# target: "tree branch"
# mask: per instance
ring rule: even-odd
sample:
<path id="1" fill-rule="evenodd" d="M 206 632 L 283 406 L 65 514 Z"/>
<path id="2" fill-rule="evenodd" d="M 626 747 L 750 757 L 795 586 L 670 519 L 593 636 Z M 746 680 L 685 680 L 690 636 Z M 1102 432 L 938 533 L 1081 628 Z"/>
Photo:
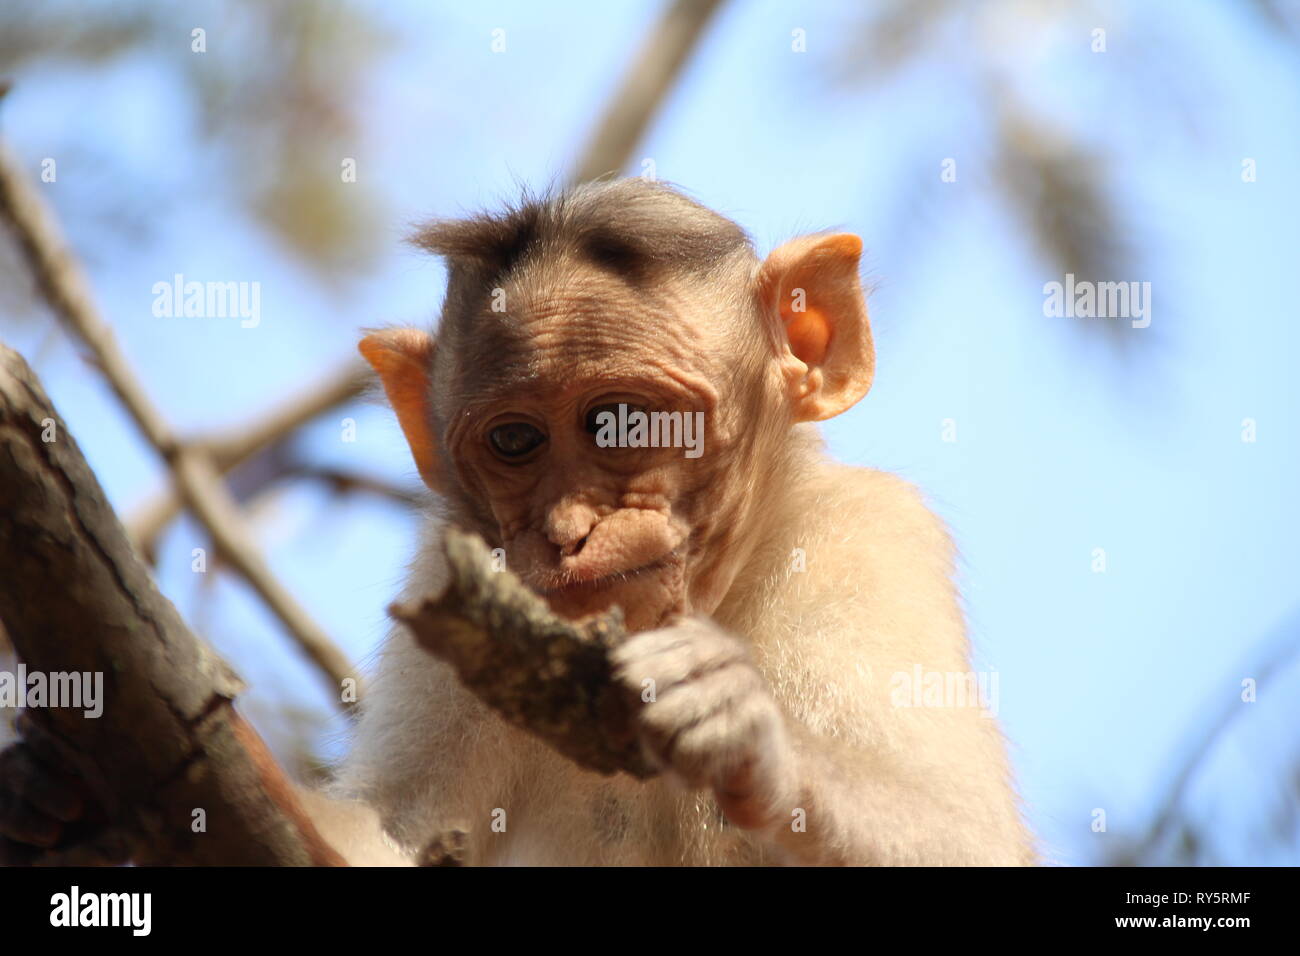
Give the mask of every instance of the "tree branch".
<path id="1" fill-rule="evenodd" d="M 260 738 L 231 706 L 241 683 L 228 666 L 190 632 L 172 605 L 159 592 L 134 553 L 99 484 L 31 370 L 17 353 L 0 345 L 0 617 L 24 666 L 42 674 L 102 675 L 102 715 L 88 718 L 85 707 L 53 707 L 27 711 L 66 748 L 73 769 L 105 807 L 111 823 L 137 848 L 136 862 L 153 864 L 244 865 L 342 865 L 342 858 L 322 840 Z M 203 811 L 205 831 L 195 832 L 198 809 Z"/>
<path id="2" fill-rule="evenodd" d="M 358 361 L 324 378 L 252 422 L 218 433 L 188 440 L 186 444 L 207 450 L 216 469 L 224 475 L 247 462 L 258 454 L 275 448 L 301 428 L 332 409 L 361 395 L 371 381 L 369 369 Z M 137 509 L 126 523 L 129 535 L 149 561 L 156 552 L 158 537 L 182 510 L 183 504 L 173 488 Z"/>
<path id="3" fill-rule="evenodd" d="M 667 8 L 616 92 L 612 97 L 571 178 L 571 183 L 582 183 L 623 169 L 661 103 L 666 97 L 713 16 L 722 5 L 723 0 L 675 0 Z"/>

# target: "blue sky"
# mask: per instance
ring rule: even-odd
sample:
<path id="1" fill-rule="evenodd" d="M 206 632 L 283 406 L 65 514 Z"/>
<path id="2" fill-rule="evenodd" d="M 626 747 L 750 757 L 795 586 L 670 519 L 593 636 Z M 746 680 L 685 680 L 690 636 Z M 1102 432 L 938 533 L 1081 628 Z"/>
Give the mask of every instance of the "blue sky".
<path id="1" fill-rule="evenodd" d="M 894 470 L 919 484 L 954 530 L 978 665 L 1000 671 L 1001 711 L 1030 820 L 1057 860 L 1091 863 L 1110 839 L 1144 826 L 1190 741 L 1257 666 L 1268 645 L 1297 635 L 1299 507 L 1296 503 L 1300 341 L 1291 286 L 1300 252 L 1300 50 L 1221 2 L 1080 5 L 1081 14 L 1028 16 L 1034 4 L 1002 3 L 941 53 L 881 86 L 836 86 L 827 70 L 854 57 L 854 18 L 843 4 L 736 3 L 723 11 L 639 150 L 667 178 L 747 227 L 763 251 L 799 232 L 835 226 L 865 237 L 878 363 L 876 385 L 861 405 L 826 426 L 830 447 L 842 461 Z M 4 133 L 29 163 L 60 156 L 60 183 L 46 188 L 74 240 L 94 233 L 69 197 L 89 188 L 149 195 L 150 239 L 101 243 L 86 253 L 98 297 L 150 392 L 183 430 L 243 421 L 350 355 L 360 326 L 433 320 L 441 293 L 442 268 L 400 245 L 410 221 L 481 206 L 564 175 L 659 4 L 540 4 L 374 5 L 396 39 L 365 91 L 364 127 L 351 152 L 392 208 L 373 270 L 329 288 L 233 207 L 227 182 L 241 169 L 204 151 L 196 112 L 163 56 L 139 53 L 93 69 L 45 66 L 21 76 L 4 109 Z M 1108 188 L 1143 254 L 1123 279 L 1152 282 L 1153 323 L 1124 361 L 1066 320 L 1043 316 L 1043 283 L 1061 278 L 999 197 L 987 173 L 987 114 L 955 49 L 990 60 L 1035 109 L 1113 162 Z M 411 544 L 413 521 L 394 506 L 357 498 L 341 505 L 303 487 L 281 495 L 258 514 L 263 543 L 277 571 L 351 655 L 372 653 Z M 1206 824 L 1223 862 L 1295 862 L 1294 849 L 1255 844 L 1249 836 L 1283 794 L 1282 773 L 1295 762 L 1296 665 L 1266 683 L 1220 742 L 1187 799 L 1191 817 Z M 310 732 L 330 711 L 312 677 L 263 610 L 235 582 L 190 574 L 189 553 L 203 535 L 183 522 L 168 536 L 159 575 L 165 592 L 254 685 L 246 706 L 268 724 L 289 699 Z M 161 485 L 157 462 L 69 343 L 32 320 L 0 324 L 0 333 L 33 361 L 114 502 L 124 514 Z M 386 410 L 364 404 L 314 425 L 303 444 L 313 458 L 410 480 L 414 473 Z M 261 281 L 263 322 L 254 330 L 226 320 L 154 318 L 151 285 L 180 272 L 194 278 Z M 340 443 L 338 418 L 358 420 L 358 442 Z M 1090 53 L 1090 30 L 1107 28 L 1108 52 Z M 1093 808 L 1107 810 L 1109 833 L 1090 832 Z M 793 28 L 807 30 L 808 53 L 790 52 Z M 940 162 L 956 158 L 958 182 L 940 182 Z M 488 48 L 495 27 L 507 30 L 504 55 Z M 1258 181 L 1241 182 L 1244 157 L 1257 160 Z M 1257 421 L 1258 441 L 1241 442 L 1242 419 Z M 1106 549 L 1106 573 L 1090 569 L 1096 547 Z M 943 420 L 956 421 L 958 441 L 941 441 Z"/>

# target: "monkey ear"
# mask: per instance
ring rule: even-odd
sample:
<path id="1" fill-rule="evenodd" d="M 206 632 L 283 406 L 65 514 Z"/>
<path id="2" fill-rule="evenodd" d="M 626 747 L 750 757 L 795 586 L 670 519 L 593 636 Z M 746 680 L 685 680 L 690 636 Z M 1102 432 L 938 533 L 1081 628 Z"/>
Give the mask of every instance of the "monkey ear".
<path id="1" fill-rule="evenodd" d="M 816 421 L 830 418 L 850 408 L 866 394 L 873 380 L 874 352 L 865 301 L 858 273 L 863 241 L 852 233 L 804 236 L 781 245 L 769 255 L 760 269 L 758 290 L 765 315 L 780 328 L 775 330 L 797 421 Z"/>
<path id="2" fill-rule="evenodd" d="M 358 345 L 361 354 L 377 373 L 411 450 L 420 475 L 431 489 L 439 492 L 442 482 L 431 424 L 431 373 L 436 344 L 431 335 L 408 327 L 373 332 L 365 336 Z"/>

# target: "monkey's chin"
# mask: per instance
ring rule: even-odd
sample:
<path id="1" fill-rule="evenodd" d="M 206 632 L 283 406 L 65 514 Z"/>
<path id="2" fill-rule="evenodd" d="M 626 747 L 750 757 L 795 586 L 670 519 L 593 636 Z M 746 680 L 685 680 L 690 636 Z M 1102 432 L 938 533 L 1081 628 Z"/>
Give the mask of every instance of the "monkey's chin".
<path id="1" fill-rule="evenodd" d="M 572 621 L 616 606 L 622 607 L 626 629 L 633 633 L 658 627 L 682 612 L 683 600 L 674 569 L 666 568 L 620 580 L 610 580 L 580 584 L 553 590 L 543 594 L 553 612 Z"/>

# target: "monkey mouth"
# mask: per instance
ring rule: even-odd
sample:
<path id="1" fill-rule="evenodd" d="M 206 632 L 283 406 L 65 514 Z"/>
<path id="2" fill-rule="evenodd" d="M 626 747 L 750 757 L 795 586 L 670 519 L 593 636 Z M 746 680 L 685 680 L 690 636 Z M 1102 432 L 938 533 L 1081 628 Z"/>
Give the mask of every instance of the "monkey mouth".
<path id="1" fill-rule="evenodd" d="M 664 570 L 671 565 L 671 555 L 638 567 L 584 580 L 554 580 L 548 586 L 534 585 L 534 590 L 540 595 L 547 598 L 596 592 L 627 583 Z"/>

